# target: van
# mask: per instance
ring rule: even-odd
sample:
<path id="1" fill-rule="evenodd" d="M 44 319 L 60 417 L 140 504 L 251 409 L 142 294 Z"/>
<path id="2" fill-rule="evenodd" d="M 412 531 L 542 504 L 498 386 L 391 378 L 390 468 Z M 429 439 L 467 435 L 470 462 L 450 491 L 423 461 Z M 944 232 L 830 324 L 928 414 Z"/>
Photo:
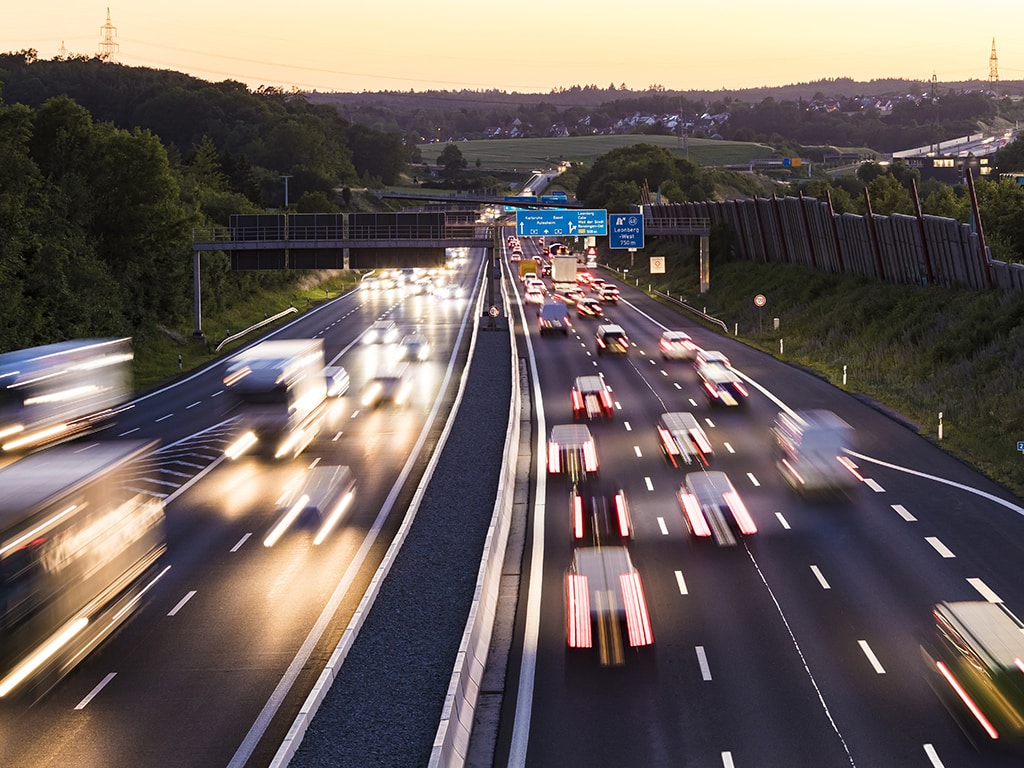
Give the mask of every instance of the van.
<path id="1" fill-rule="evenodd" d="M 568 313 L 568 309 L 564 303 L 546 303 L 538 311 L 539 333 L 543 335 L 548 332 L 560 332 L 567 336 L 571 325 Z"/>

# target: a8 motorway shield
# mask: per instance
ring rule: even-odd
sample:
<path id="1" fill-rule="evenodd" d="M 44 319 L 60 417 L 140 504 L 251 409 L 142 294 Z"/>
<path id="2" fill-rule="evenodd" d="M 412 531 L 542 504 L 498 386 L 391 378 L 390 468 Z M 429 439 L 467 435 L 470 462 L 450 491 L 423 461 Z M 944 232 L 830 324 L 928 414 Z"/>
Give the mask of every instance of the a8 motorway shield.
<path id="1" fill-rule="evenodd" d="M 516 229 L 518 236 L 607 236 L 607 211 L 603 209 L 548 209 L 546 210 L 517 210 L 516 215 L 517 224 Z"/>

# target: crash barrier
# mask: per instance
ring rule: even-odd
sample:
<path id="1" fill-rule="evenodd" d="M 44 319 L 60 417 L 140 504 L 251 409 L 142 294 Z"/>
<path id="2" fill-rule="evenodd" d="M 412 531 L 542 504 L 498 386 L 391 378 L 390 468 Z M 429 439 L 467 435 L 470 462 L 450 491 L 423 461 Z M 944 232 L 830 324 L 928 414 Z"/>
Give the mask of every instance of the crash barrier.
<path id="1" fill-rule="evenodd" d="M 681 228 L 696 218 L 706 218 L 712 226 L 725 225 L 733 231 L 735 256 L 752 261 L 801 264 L 813 269 L 839 274 L 858 275 L 896 284 L 1024 291 L 1024 265 L 995 261 L 972 226 L 953 219 L 933 216 L 835 214 L 828 202 L 808 197 L 763 198 L 652 204 L 643 208 L 647 233 L 671 234 L 676 221 Z"/>

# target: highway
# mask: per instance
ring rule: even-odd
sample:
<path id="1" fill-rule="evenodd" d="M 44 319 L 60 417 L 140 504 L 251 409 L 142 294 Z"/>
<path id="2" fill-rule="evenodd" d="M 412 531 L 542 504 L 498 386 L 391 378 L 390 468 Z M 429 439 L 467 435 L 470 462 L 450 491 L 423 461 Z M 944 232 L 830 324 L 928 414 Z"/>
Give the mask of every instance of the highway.
<path id="1" fill-rule="evenodd" d="M 459 371 L 464 363 L 482 270 L 479 252 L 458 273 L 464 296 L 448 299 L 389 291 L 355 291 L 325 304 L 274 334 L 275 338 L 323 338 L 328 363 L 345 366 L 352 376 L 351 392 L 337 401 L 329 430 L 293 462 L 267 463 L 253 459 L 225 460 L 222 452 L 235 435 L 235 414 L 223 384 L 224 364 L 216 364 L 139 400 L 99 437 L 79 442 L 85 452 L 99 439 L 158 438 L 162 446 L 156 463 L 135 480 L 140 490 L 166 498 L 168 545 L 163 574 L 131 621 L 49 692 L 37 688 L 0 705 L 0 764 L 23 766 L 212 766 L 268 764 L 324 663 L 335 646 L 400 523 L 442 427 L 455 391 L 448 372 Z M 262 542 L 282 513 L 278 502 L 286 485 L 314 464 L 348 464 L 357 476 L 356 499 L 337 528 L 320 546 L 313 543 L 315 528 L 302 518 L 272 547 Z M 361 332 L 381 317 L 394 320 L 404 332 L 419 330 L 433 345 L 430 359 L 409 365 L 414 388 L 408 408 L 385 404 L 372 410 L 360 407 L 360 389 L 395 351 L 391 346 L 360 343 Z"/>
<path id="2" fill-rule="evenodd" d="M 597 320 L 577 319 L 569 336 L 529 334 L 538 376 L 532 394 L 539 399 L 536 454 L 543 457 L 550 426 L 573 422 L 569 393 L 576 376 L 600 374 L 615 393 L 613 418 L 589 421 L 600 459 L 600 477 L 583 482 L 587 494 L 624 487 L 630 501 L 635 534 L 629 550 L 643 580 L 653 627 L 653 647 L 626 650 L 625 666 L 601 669 L 595 650 L 566 649 L 565 573 L 572 557 L 568 480 L 547 474 L 539 460 L 509 674 L 494 764 L 519 766 L 618 765 L 754 767 L 779 766 L 1019 766 L 1019 758 L 987 747 L 975 752 L 925 681 L 918 644 L 932 637 L 931 607 L 941 600 L 1002 600 L 1019 615 L 1024 609 L 1024 589 L 1017 575 L 1024 551 L 1024 512 L 1021 502 L 892 418 L 811 374 L 693 324 L 627 285 L 621 285 L 622 302 L 606 307 L 607 320 L 624 326 L 632 342 L 628 356 L 597 356 L 594 337 Z M 654 429 L 660 413 L 671 410 L 690 411 L 702 422 L 715 450 L 709 469 L 726 471 L 758 526 L 731 548 L 690 537 L 675 493 L 689 468 L 675 469 L 665 460 Z M 806 501 L 792 492 L 774 467 L 769 429 L 778 411 L 827 407 L 857 429 L 858 445 L 851 457 L 865 480 L 845 502 Z M 657 338 L 664 328 L 686 330 L 702 348 L 722 350 L 749 383 L 750 399 L 738 408 L 709 407 L 690 362 L 661 360 Z M 536 245 L 523 240 L 524 259 L 536 254 Z"/>

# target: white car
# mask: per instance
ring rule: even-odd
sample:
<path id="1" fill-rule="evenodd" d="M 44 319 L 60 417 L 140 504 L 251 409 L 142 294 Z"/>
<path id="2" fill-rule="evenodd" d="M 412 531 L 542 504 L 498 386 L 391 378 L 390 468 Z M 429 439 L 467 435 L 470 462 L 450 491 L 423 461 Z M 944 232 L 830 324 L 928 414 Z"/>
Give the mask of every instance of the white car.
<path id="1" fill-rule="evenodd" d="M 363 339 L 363 344 L 390 344 L 396 342 L 399 337 L 399 330 L 397 325 L 394 321 L 388 320 L 380 320 L 374 322 L 364 334 Z"/>
<path id="2" fill-rule="evenodd" d="M 430 354 L 430 343 L 424 335 L 419 333 L 410 333 L 403 337 L 399 343 L 399 350 L 398 352 L 399 360 L 423 361 L 428 359 Z"/>
<path id="3" fill-rule="evenodd" d="M 757 532 L 757 526 L 736 490 L 724 471 L 688 473 L 678 493 L 686 524 L 691 534 L 700 538 L 713 537 L 718 546 L 734 546 L 737 542 L 727 515 L 742 535 L 750 535 Z"/>
<path id="4" fill-rule="evenodd" d="M 666 330 L 661 335 L 659 346 L 662 358 L 666 360 L 695 360 L 698 348 L 689 335 L 684 332 L 675 330 Z"/>

